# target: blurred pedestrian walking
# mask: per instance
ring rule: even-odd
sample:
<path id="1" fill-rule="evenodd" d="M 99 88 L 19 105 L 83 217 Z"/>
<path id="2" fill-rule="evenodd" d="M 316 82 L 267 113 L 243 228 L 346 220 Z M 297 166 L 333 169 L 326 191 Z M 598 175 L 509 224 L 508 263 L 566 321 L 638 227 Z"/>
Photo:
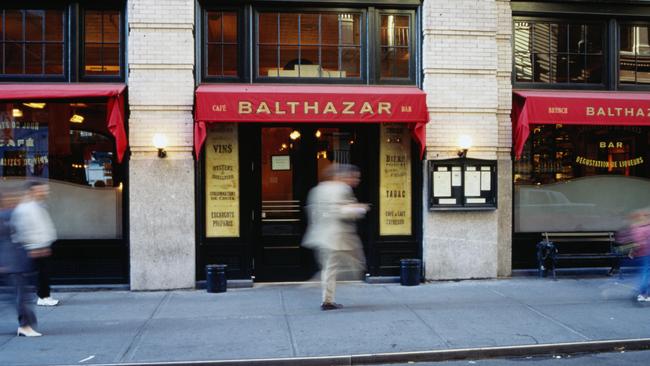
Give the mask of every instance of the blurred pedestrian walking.
<path id="1" fill-rule="evenodd" d="M 11 221 L 15 231 L 13 237 L 14 241 L 21 244 L 28 250 L 29 254 L 34 260 L 38 276 L 37 291 L 38 298 L 37 305 L 42 306 L 56 306 L 60 301 L 51 297 L 50 278 L 50 269 L 51 245 L 56 239 L 56 233 L 53 222 L 44 206 L 49 194 L 49 186 L 43 182 L 31 181 L 26 184 L 26 193 L 21 201 L 12 214 Z"/>
<path id="2" fill-rule="evenodd" d="M 630 255 L 634 257 L 639 257 L 642 263 L 641 275 L 639 280 L 637 300 L 641 302 L 650 301 L 649 284 L 650 286 L 650 211 L 644 209 L 635 211 L 630 216 L 631 223 L 630 228 L 630 234 L 635 244 L 636 244 Z"/>
<path id="3" fill-rule="evenodd" d="M 306 209 L 308 217 L 308 226 L 303 241 L 303 246 L 316 250 L 321 270 L 322 302 L 321 310 L 341 309 L 342 305 L 335 303 L 335 295 L 337 275 L 344 273 L 352 273 L 361 274 L 365 267 L 365 257 L 360 239 L 357 234 L 356 221 L 364 216 L 368 210 L 368 205 L 357 202 L 352 189 L 360 183 L 360 172 L 356 166 L 344 164 L 333 164 L 324 171 L 326 181 L 321 182 L 309 192 Z"/>
<path id="4" fill-rule="evenodd" d="M 34 330 L 37 323 L 37 319 L 33 308 L 35 299 L 33 282 L 35 275 L 33 262 L 29 256 L 27 251 L 23 245 L 12 240 L 11 235 L 12 229 L 10 221 L 12 213 L 20 199 L 20 195 L 16 192 L 4 192 L 0 197 L 0 271 L 2 276 L 3 282 L 9 286 L 15 304 L 18 317 L 19 327 L 17 330 L 17 335 L 30 337 L 41 336 L 42 334 Z"/>

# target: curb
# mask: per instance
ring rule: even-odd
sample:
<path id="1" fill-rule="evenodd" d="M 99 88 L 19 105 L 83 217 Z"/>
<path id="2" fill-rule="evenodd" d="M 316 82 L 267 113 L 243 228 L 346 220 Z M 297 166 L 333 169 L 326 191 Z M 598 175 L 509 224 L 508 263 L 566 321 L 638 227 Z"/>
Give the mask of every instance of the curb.
<path id="1" fill-rule="evenodd" d="M 631 339 L 581 342 L 509 346 L 422 351 L 334 356 L 250 359 L 211 361 L 183 361 L 161 362 L 123 363 L 99 364 L 88 364 L 94 366 L 196 366 L 200 365 L 211 366 L 279 366 L 283 365 L 308 366 L 341 366 L 420 362 L 436 362 L 468 359 L 473 360 L 493 358 L 503 358 L 563 354 L 598 353 L 643 350 L 650 349 L 650 338 Z"/>

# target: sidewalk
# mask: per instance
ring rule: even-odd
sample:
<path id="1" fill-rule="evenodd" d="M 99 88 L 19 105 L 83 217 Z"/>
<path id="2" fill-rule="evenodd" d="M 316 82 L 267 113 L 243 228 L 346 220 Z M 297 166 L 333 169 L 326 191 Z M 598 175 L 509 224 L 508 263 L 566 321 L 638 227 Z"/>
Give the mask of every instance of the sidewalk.
<path id="1" fill-rule="evenodd" d="M 345 305 L 344 309 L 324 312 L 319 309 L 320 291 L 318 284 L 256 284 L 254 288 L 230 289 L 226 293 L 209 294 L 204 291 L 138 292 L 114 291 L 54 293 L 62 305 L 51 308 L 38 307 L 39 329 L 46 336 L 38 338 L 15 337 L 16 322 L 13 308 L 3 304 L 0 310 L 0 365 L 43 365 L 205 360 L 221 360 L 341 355 L 539 344 L 650 337 L 650 304 L 643 306 L 633 301 L 634 278 L 623 279 L 604 277 L 581 279 L 562 277 L 557 281 L 533 277 L 502 280 L 484 280 L 453 282 L 438 282 L 409 287 L 392 284 L 345 283 L 338 286 L 337 301 Z"/>

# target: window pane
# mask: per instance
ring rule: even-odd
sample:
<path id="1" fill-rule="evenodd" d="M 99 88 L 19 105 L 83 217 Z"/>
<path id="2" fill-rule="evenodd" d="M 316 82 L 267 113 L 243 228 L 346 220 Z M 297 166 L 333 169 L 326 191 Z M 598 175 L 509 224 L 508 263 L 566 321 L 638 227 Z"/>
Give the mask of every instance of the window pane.
<path id="1" fill-rule="evenodd" d="M 409 77 L 410 56 L 407 48 L 398 48 L 396 51 L 396 66 L 395 73 L 394 77 L 407 78 Z"/>
<path id="2" fill-rule="evenodd" d="M 301 65 L 300 70 L 300 77 L 320 77 L 320 71 L 321 67 L 319 63 L 319 46 L 305 46 L 301 47 L 300 54 L 301 52 L 300 61 Z"/>
<path id="3" fill-rule="evenodd" d="M 557 83 L 567 83 L 570 79 L 570 74 L 571 70 L 570 61 L 571 56 L 565 54 L 561 55 L 553 55 L 553 61 L 551 65 L 551 72 L 550 74 L 552 82 Z"/>
<path id="4" fill-rule="evenodd" d="M 278 13 L 260 13 L 259 16 L 258 37 L 259 43 L 264 44 L 278 44 L 278 21 L 277 23 Z"/>
<path id="5" fill-rule="evenodd" d="M 5 65 L 5 74 L 23 74 L 23 44 L 19 43 L 5 43 L 5 50 L 6 54 Z"/>
<path id="6" fill-rule="evenodd" d="M 339 45 L 339 18 L 338 14 L 327 13 L 329 14 L 321 14 L 321 27 L 322 45 Z"/>
<path id="7" fill-rule="evenodd" d="M 589 83 L 603 83 L 603 69 L 604 65 L 603 56 L 590 56 L 590 55 L 586 57 L 586 63 L 584 71 L 585 73 L 585 81 Z"/>
<path id="8" fill-rule="evenodd" d="M 238 52 L 237 54 L 238 46 L 236 45 L 224 45 L 223 48 L 224 61 L 223 62 L 223 76 L 237 76 L 238 72 Z"/>
<path id="9" fill-rule="evenodd" d="M 551 82 L 551 63 L 548 54 L 534 54 L 534 80 L 532 81 L 539 82 L 547 82 L 545 83 Z"/>
<path id="10" fill-rule="evenodd" d="M 280 43 L 284 45 L 298 45 L 298 14 L 290 13 L 280 13 Z"/>
<path id="11" fill-rule="evenodd" d="M 5 41 L 23 41 L 23 29 L 22 12 L 19 10 L 5 10 L 5 22 L 6 20 L 5 29 Z"/>
<path id="12" fill-rule="evenodd" d="M 587 72 L 585 69 L 585 57 L 582 55 L 570 55 L 568 59 L 569 59 L 569 74 L 570 82 L 579 83 L 586 82 L 585 77 Z"/>
<path id="13" fill-rule="evenodd" d="M 642 84 L 650 84 L 650 55 L 646 56 L 644 55 L 637 58 L 638 63 L 637 68 L 637 83 Z"/>
<path id="14" fill-rule="evenodd" d="M 410 30 L 409 17 L 407 16 L 395 16 L 395 23 L 394 38 L 396 46 L 409 46 L 409 28 Z"/>
<path id="15" fill-rule="evenodd" d="M 346 45 L 360 45 L 360 26 L 361 18 L 359 14 L 341 14 L 341 44 Z"/>
<path id="16" fill-rule="evenodd" d="M 93 75 L 101 74 L 103 69 L 102 58 L 102 43 L 86 43 L 84 53 L 85 60 L 85 65 L 84 69 L 86 74 Z"/>
<path id="17" fill-rule="evenodd" d="M 45 74 L 63 74 L 63 44 L 45 44 Z"/>
<path id="18" fill-rule="evenodd" d="M 43 63 L 42 46 L 41 42 L 36 44 L 25 44 L 25 74 L 43 74 Z"/>
<path id="19" fill-rule="evenodd" d="M 103 18 L 103 42 L 116 43 L 120 43 L 120 17 L 118 11 L 104 11 Z"/>
<path id="20" fill-rule="evenodd" d="M 44 12 L 41 10 L 25 10 L 25 37 L 27 41 L 43 41 L 43 22 Z"/>
<path id="21" fill-rule="evenodd" d="M 85 42 L 102 42 L 102 16 L 101 12 L 97 11 L 91 11 L 89 10 L 85 12 L 84 25 L 84 36 Z"/>
<path id="22" fill-rule="evenodd" d="M 45 13 L 45 39 L 48 41 L 56 41 L 63 42 L 63 12 L 56 10 L 46 10 Z"/>
<path id="23" fill-rule="evenodd" d="M 523 52 L 529 52 L 532 44 L 532 24 L 525 22 L 515 22 L 514 39 L 514 53 Z"/>
<path id="24" fill-rule="evenodd" d="M 347 77 L 360 77 L 360 48 L 343 48 L 341 52 L 342 68 L 345 72 Z"/>
<path id="25" fill-rule="evenodd" d="M 119 75 L 120 70 L 119 59 L 119 44 L 115 43 L 105 43 L 102 50 L 103 62 L 103 73 L 107 75 Z"/>
<path id="26" fill-rule="evenodd" d="M 321 65 L 324 72 L 329 75 L 339 75 L 343 77 L 348 76 L 342 74 L 342 70 L 339 68 L 339 47 L 321 47 L 321 55 L 322 61 Z"/>
<path id="27" fill-rule="evenodd" d="M 603 54 L 603 27 L 599 25 L 583 25 L 586 33 L 587 53 L 594 53 Z"/>
<path id="28" fill-rule="evenodd" d="M 221 44 L 209 44 L 207 47 L 208 54 L 207 55 L 207 71 L 209 76 L 223 76 L 222 67 L 222 55 L 223 49 Z"/>
<path id="29" fill-rule="evenodd" d="M 258 46 L 259 76 L 268 76 L 275 77 L 279 76 L 278 61 L 278 50 L 277 46 Z"/>
<path id="30" fill-rule="evenodd" d="M 569 30 L 569 38 L 568 51 L 572 53 L 582 53 L 586 52 L 584 32 L 583 26 L 578 24 L 572 24 L 568 26 Z"/>
<path id="31" fill-rule="evenodd" d="M 320 44 L 319 33 L 319 20 L 320 16 L 317 14 L 301 14 L 300 19 L 300 43 L 303 45 L 316 44 Z"/>
<path id="32" fill-rule="evenodd" d="M 567 53 L 569 49 L 568 40 L 568 33 L 569 27 L 565 24 L 549 24 L 550 36 L 550 40 L 544 44 L 542 39 L 539 39 L 540 44 L 537 45 L 538 48 L 546 52 L 556 52 Z"/>
<path id="33" fill-rule="evenodd" d="M 533 42 L 532 46 L 533 52 L 538 53 L 546 53 L 551 52 L 550 45 L 550 25 L 543 23 L 534 24 L 533 31 Z M 557 47 L 557 45 L 554 46 Z"/>
<path id="34" fill-rule="evenodd" d="M 223 42 L 222 36 L 223 36 L 222 30 L 223 22 L 222 12 L 208 12 L 208 34 L 207 36 L 208 42 Z"/>
<path id="35" fill-rule="evenodd" d="M 224 42 L 229 43 L 237 43 L 237 32 L 238 28 L 237 23 L 237 13 L 233 12 L 225 12 L 223 19 L 223 32 Z"/>
<path id="36" fill-rule="evenodd" d="M 280 72 L 280 76 L 289 77 L 298 77 L 298 70 L 296 66 L 299 62 L 298 57 L 298 46 L 285 46 L 280 48 L 280 66 L 282 69 Z"/>
<path id="37" fill-rule="evenodd" d="M 518 53 L 520 54 L 515 54 L 515 77 L 517 82 L 532 82 L 532 62 L 530 54 L 522 53 Z"/>

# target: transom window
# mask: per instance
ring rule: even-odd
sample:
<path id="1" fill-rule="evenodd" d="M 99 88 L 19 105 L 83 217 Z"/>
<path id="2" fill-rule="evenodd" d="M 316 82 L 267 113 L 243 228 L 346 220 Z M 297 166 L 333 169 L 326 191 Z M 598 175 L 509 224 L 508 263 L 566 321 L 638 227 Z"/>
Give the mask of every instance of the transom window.
<path id="1" fill-rule="evenodd" d="M 330 12 L 308 13 L 293 13 L 259 12 L 258 17 L 257 48 L 257 76 L 263 77 L 326 78 L 360 78 L 361 74 L 362 13 L 340 13 Z"/>
<path id="2" fill-rule="evenodd" d="M 650 26 L 646 25 L 627 25 L 623 24 L 620 28 L 619 72 L 619 80 L 621 84 L 650 84 Z"/>
<path id="3" fill-rule="evenodd" d="M 63 75 L 64 71 L 64 11 L 57 10 L 0 9 L 0 53 L 2 74 L 11 75 Z"/>
<path id="4" fill-rule="evenodd" d="M 83 70 L 85 75 L 120 75 L 120 59 L 121 21 L 120 12 L 116 10 L 85 10 L 84 15 L 84 66 Z"/>
<path id="5" fill-rule="evenodd" d="M 581 83 L 602 84 L 604 80 L 604 37 L 605 25 L 601 23 L 579 23 L 536 21 L 515 21 L 514 32 L 514 69 L 516 82 L 549 83 Z"/>

